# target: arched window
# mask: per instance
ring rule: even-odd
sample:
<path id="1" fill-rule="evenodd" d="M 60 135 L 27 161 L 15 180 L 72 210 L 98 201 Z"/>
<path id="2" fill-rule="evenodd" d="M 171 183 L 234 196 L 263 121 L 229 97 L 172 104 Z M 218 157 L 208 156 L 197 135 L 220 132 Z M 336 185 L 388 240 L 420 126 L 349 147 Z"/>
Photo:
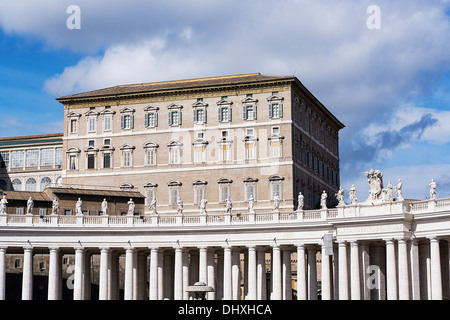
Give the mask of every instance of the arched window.
<path id="1" fill-rule="evenodd" d="M 22 191 L 22 183 L 20 179 L 16 178 L 17 179 L 13 179 L 12 182 L 11 181 L 13 191 Z"/>
<path id="2" fill-rule="evenodd" d="M 25 189 L 27 191 L 36 191 L 36 186 L 37 184 L 35 179 L 33 178 L 29 178 L 26 180 Z"/>
<path id="3" fill-rule="evenodd" d="M 49 177 L 45 177 L 41 179 L 40 186 L 40 191 L 42 191 L 46 189 L 48 186 L 49 188 L 52 182 L 50 178 Z"/>

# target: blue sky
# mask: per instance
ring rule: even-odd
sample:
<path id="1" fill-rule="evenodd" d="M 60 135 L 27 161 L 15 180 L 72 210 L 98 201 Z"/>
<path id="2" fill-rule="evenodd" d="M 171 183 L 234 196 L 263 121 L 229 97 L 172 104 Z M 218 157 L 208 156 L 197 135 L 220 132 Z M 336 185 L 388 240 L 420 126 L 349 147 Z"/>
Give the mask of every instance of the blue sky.
<path id="1" fill-rule="evenodd" d="M 385 184 L 402 179 L 404 183 L 404 195 L 409 198 L 424 199 L 428 196 L 428 184 L 432 177 L 438 182 L 438 198 L 450 195 L 450 4 L 449 0 L 354 1 L 310 0 L 218 0 L 160 1 L 88 0 L 0 0 L 0 136 L 61 132 L 63 128 L 63 107 L 54 99 L 59 96 L 121 84 L 256 72 L 267 74 L 296 75 L 316 97 L 347 126 L 340 132 L 341 185 L 346 191 L 354 183 L 361 201 L 369 194 L 363 171 L 379 169 L 384 173 Z M 80 7 L 81 29 L 68 30 L 66 23 L 70 15 L 66 10 L 71 4 Z M 372 16 L 366 10 L 371 4 L 380 7 L 380 29 L 369 29 L 366 22 Z"/>

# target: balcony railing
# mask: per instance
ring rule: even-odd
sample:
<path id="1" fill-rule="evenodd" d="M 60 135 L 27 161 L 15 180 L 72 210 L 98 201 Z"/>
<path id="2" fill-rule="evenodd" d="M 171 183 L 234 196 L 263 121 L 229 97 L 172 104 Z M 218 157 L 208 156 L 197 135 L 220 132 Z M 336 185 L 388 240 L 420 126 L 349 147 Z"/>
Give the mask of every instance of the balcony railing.
<path id="1" fill-rule="evenodd" d="M 297 223 L 305 223 L 327 221 L 335 219 L 409 213 L 414 214 L 423 214 L 450 211 L 450 198 L 420 201 L 401 201 L 373 203 L 363 203 L 341 206 L 336 208 L 313 210 L 300 210 L 292 212 L 234 212 L 230 214 L 219 213 L 203 214 L 183 214 L 128 216 L 104 216 L 44 215 L 46 216 L 0 214 L 0 226 L 57 226 L 66 227 L 83 226 L 98 227 L 149 226 L 190 226 L 223 225 L 266 224 Z"/>

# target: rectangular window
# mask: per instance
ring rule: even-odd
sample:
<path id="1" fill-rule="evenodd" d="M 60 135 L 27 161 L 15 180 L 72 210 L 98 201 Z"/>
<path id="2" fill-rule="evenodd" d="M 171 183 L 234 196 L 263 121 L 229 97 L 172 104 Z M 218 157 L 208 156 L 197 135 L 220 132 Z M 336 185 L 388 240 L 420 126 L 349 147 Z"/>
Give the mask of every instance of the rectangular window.
<path id="1" fill-rule="evenodd" d="M 146 150 L 145 157 L 145 164 L 148 165 L 156 165 L 156 149 L 154 148 L 149 148 Z"/>
<path id="2" fill-rule="evenodd" d="M 155 112 L 150 112 L 152 113 L 147 113 L 145 116 L 145 127 L 157 127 L 158 119 L 158 114 Z"/>
<path id="3" fill-rule="evenodd" d="M 177 205 L 177 203 L 179 196 L 179 189 L 175 187 L 172 187 L 170 190 L 170 194 L 169 192 L 170 197 L 169 201 L 169 205 Z"/>
<path id="4" fill-rule="evenodd" d="M 256 158 L 256 146 L 254 142 L 246 142 L 245 145 L 245 159 L 248 160 L 255 160 Z"/>
<path id="5" fill-rule="evenodd" d="M 4 168 L 9 169 L 10 157 L 10 152 L 8 151 L 1 151 L 0 154 L 0 168 Z"/>
<path id="6" fill-rule="evenodd" d="M 282 156 L 281 149 L 281 142 L 279 141 L 271 141 L 271 157 L 273 158 L 277 158 Z"/>
<path id="7" fill-rule="evenodd" d="M 194 163 L 202 163 L 206 162 L 206 147 L 203 145 L 194 145 Z"/>
<path id="8" fill-rule="evenodd" d="M 194 123 L 200 124 L 205 123 L 206 123 L 206 109 L 201 108 L 199 109 L 194 109 Z"/>
<path id="9" fill-rule="evenodd" d="M 243 108 L 243 116 L 244 120 L 256 120 L 256 105 L 244 105 Z"/>
<path id="10" fill-rule="evenodd" d="M 43 148 L 45 149 L 41 149 L 40 161 L 40 165 L 43 166 L 53 166 L 54 162 L 55 149 L 53 148 Z"/>
<path id="11" fill-rule="evenodd" d="M 112 116 L 110 115 L 105 115 L 107 116 L 104 116 L 103 120 L 104 128 L 103 126 L 104 131 L 111 131 L 112 129 Z"/>
<path id="12" fill-rule="evenodd" d="M 272 118 L 281 118 L 282 116 L 282 104 L 280 103 L 273 103 L 269 105 L 269 117 Z"/>
<path id="13" fill-rule="evenodd" d="M 133 129 L 134 127 L 134 116 L 131 114 L 122 114 L 121 117 L 121 129 Z"/>
<path id="14" fill-rule="evenodd" d="M 11 151 L 11 168 L 23 168 L 24 164 L 24 158 L 25 154 L 24 150 L 15 150 Z"/>
<path id="15" fill-rule="evenodd" d="M 222 107 L 218 109 L 218 118 L 219 122 L 229 122 L 232 120 L 231 117 L 232 113 L 231 108 L 227 107 Z"/>
<path id="16" fill-rule="evenodd" d="M 90 147 L 94 147 L 95 145 L 95 140 L 89 140 L 88 143 L 89 148 Z"/>
<path id="17" fill-rule="evenodd" d="M 60 166 L 62 165 L 63 157 L 63 148 L 56 148 L 55 151 L 56 155 L 55 153 L 55 164 L 56 166 Z"/>
<path id="18" fill-rule="evenodd" d="M 70 170 L 76 170 L 77 168 L 77 157 L 75 155 L 71 155 L 69 158 L 69 166 Z"/>
<path id="19" fill-rule="evenodd" d="M 76 119 L 70 119 L 70 128 L 69 126 L 70 133 L 77 133 L 78 120 Z"/>
<path id="20" fill-rule="evenodd" d="M 70 209 L 64 209 L 64 215 L 69 216 L 67 215 L 72 215 L 72 210 Z"/>
<path id="21" fill-rule="evenodd" d="M 229 198 L 231 195 L 231 188 L 229 184 L 221 184 L 219 187 L 219 193 L 220 191 L 219 197 L 219 201 L 222 203 L 226 202 L 227 198 Z"/>
<path id="22" fill-rule="evenodd" d="M 39 161 L 39 150 L 37 149 L 32 149 L 30 150 L 26 150 L 26 167 L 38 167 Z"/>
<path id="23" fill-rule="evenodd" d="M 200 204 L 201 200 L 204 198 L 205 194 L 205 187 L 203 186 L 195 186 L 194 189 L 194 204 Z"/>
<path id="24" fill-rule="evenodd" d="M 90 169 L 95 169 L 95 155 L 93 154 L 88 154 L 87 163 L 87 168 Z"/>
<path id="25" fill-rule="evenodd" d="M 122 164 L 123 167 L 131 167 L 132 161 L 132 155 L 131 151 L 123 151 Z"/>
<path id="26" fill-rule="evenodd" d="M 111 166 L 111 154 L 109 153 L 105 153 L 103 156 L 103 168 L 110 168 Z"/>
<path id="27" fill-rule="evenodd" d="M 253 184 L 247 184 L 245 188 L 246 191 L 245 198 L 247 202 L 250 199 L 254 199 L 255 201 L 255 185 Z"/>
<path id="28" fill-rule="evenodd" d="M 180 164 L 181 161 L 180 156 L 180 147 L 171 147 L 169 150 L 169 164 Z"/>
<path id="29" fill-rule="evenodd" d="M 231 161 L 231 144 L 229 143 L 224 143 L 219 145 L 220 151 L 219 153 L 220 157 L 220 161 Z"/>
<path id="30" fill-rule="evenodd" d="M 111 145 L 111 139 L 104 139 L 104 145 Z"/>
<path id="31" fill-rule="evenodd" d="M 24 211 L 24 208 L 22 207 L 16 207 L 15 214 L 18 215 L 23 215 Z"/>
<path id="32" fill-rule="evenodd" d="M 271 186 L 271 200 L 274 200 L 276 196 L 280 197 L 281 199 L 281 184 L 279 183 L 272 183 Z"/>
<path id="33" fill-rule="evenodd" d="M 181 125 L 181 112 L 179 111 L 173 111 L 169 112 L 169 119 L 168 117 L 169 122 L 169 126 L 172 126 Z"/>
<path id="34" fill-rule="evenodd" d="M 89 117 L 88 120 L 88 132 L 95 132 L 96 130 L 96 117 Z"/>

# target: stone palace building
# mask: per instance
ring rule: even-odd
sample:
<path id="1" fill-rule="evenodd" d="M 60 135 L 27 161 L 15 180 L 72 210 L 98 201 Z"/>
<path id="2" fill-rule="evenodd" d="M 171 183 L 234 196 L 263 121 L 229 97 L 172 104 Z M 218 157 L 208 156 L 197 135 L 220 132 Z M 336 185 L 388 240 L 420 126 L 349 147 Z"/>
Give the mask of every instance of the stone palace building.
<path id="1" fill-rule="evenodd" d="M 6 182 L 0 201 L 0 299 L 65 299 L 138 300 L 191 299 L 187 288 L 197 282 L 202 282 L 214 289 L 206 294 L 209 300 L 321 299 L 325 300 L 446 299 L 450 298 L 450 199 L 436 199 L 435 186 L 431 182 L 429 200 L 420 201 L 404 198 L 400 182 L 396 187 L 383 184 L 383 174 L 375 169 L 365 173 L 369 186 L 368 199 L 358 201 L 354 188 L 348 189 L 351 203 L 345 203 L 339 177 L 339 131 L 344 126 L 294 77 L 248 74 L 241 75 L 119 86 L 57 98 L 64 106 L 64 133 L 62 139 L 62 152 L 55 152 L 61 165 L 62 183 L 39 190 L 20 190 Z M 23 148 L 25 156 L 28 149 L 42 149 L 29 145 Z M 358 190 L 358 198 L 366 197 Z"/>

